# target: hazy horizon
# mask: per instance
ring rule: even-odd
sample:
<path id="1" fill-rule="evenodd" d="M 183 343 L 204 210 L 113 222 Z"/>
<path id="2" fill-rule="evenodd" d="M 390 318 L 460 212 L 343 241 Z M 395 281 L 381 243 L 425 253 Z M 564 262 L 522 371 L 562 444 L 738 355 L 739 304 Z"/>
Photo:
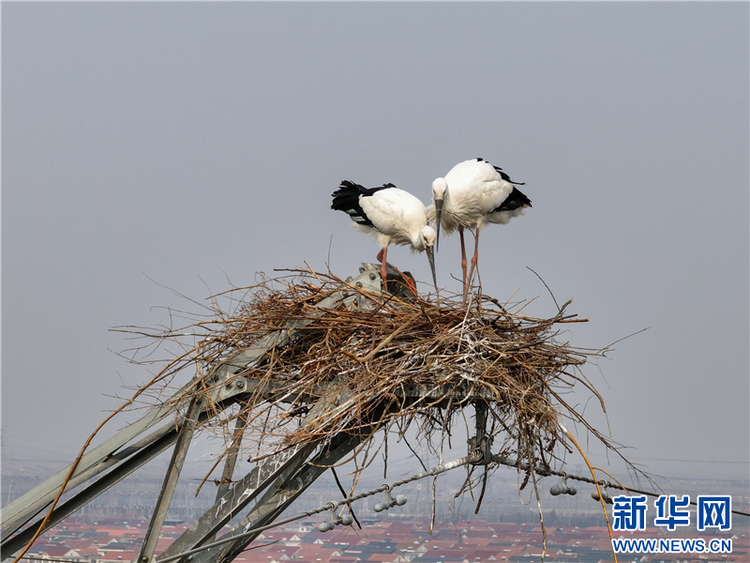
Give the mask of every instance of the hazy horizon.
<path id="1" fill-rule="evenodd" d="M 330 210 L 330 194 L 344 178 L 370 186 L 391 182 L 429 203 L 431 181 L 464 159 L 482 156 L 521 182 L 534 207 L 507 225 L 490 225 L 481 235 L 480 266 L 484 292 L 503 301 L 528 301 L 527 314 L 550 317 L 557 310 L 539 275 L 561 303 L 573 298 L 569 311 L 589 320 L 560 335 L 574 346 L 596 350 L 631 334 L 583 372 L 605 398 L 606 418 L 586 393 L 571 396 L 595 426 L 629 449 L 626 456 L 652 474 L 697 479 L 748 479 L 750 468 L 750 254 L 749 15 L 748 3 L 244 3 L 2 3 L 2 464 L 38 458 L 70 463 L 95 427 L 159 367 L 135 366 L 116 354 L 134 344 L 113 326 L 168 326 L 173 311 L 196 310 L 210 295 L 280 274 L 276 269 L 309 267 L 344 277 L 356 275 L 360 262 L 375 262 L 376 240 L 353 230 L 345 214 Z M 449 291 L 460 291 L 458 236 L 443 239 L 436 257 L 438 282 Z M 416 275 L 421 292 L 431 291 L 426 258 L 392 247 L 388 260 Z M 624 467 L 579 433 L 593 463 L 626 479 Z M 106 438 L 140 415 L 140 411 L 115 419 L 96 441 Z M 403 457 L 394 472 L 416 473 L 419 463 Z M 209 448 L 198 447 L 188 461 L 205 463 Z M 453 445 L 456 456 L 466 454 L 462 437 Z"/>

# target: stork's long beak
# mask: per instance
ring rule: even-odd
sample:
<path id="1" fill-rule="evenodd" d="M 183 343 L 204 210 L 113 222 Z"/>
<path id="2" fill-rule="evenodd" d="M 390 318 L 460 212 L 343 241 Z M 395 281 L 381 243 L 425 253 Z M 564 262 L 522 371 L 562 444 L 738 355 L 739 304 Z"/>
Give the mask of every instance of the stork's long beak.
<path id="1" fill-rule="evenodd" d="M 436 276 L 434 257 L 434 251 L 433 246 L 428 246 L 425 250 L 427 255 L 432 274 L 434 285 L 437 292 L 438 288 Z"/>
<path id="2" fill-rule="evenodd" d="M 436 223 L 435 227 L 437 235 L 436 238 L 436 247 L 439 252 L 439 243 L 440 237 L 441 221 L 443 205 L 443 199 L 434 199 L 436 215 L 435 221 Z"/>

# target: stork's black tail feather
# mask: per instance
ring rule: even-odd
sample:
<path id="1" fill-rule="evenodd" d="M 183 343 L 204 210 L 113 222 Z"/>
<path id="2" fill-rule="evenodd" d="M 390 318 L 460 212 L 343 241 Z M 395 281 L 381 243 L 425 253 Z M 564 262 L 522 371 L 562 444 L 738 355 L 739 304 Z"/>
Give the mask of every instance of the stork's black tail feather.
<path id="1" fill-rule="evenodd" d="M 336 191 L 332 193 L 333 201 L 331 207 L 332 209 L 346 212 L 356 223 L 367 226 L 374 226 L 365 213 L 360 204 L 360 196 L 368 197 L 380 190 L 390 188 L 396 188 L 393 184 L 388 183 L 380 187 L 370 188 L 366 188 L 348 180 L 344 180 Z"/>
<path id="2" fill-rule="evenodd" d="M 511 211 L 523 207 L 533 207 L 530 199 L 518 189 L 514 187 L 512 191 L 502 204 L 492 212 L 505 211 Z"/>

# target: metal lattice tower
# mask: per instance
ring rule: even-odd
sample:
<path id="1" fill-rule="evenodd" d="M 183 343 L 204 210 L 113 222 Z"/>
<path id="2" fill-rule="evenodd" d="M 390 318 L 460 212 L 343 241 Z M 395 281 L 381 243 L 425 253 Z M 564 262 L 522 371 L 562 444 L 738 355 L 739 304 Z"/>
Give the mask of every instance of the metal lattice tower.
<path id="1" fill-rule="evenodd" d="M 180 563 L 229 563 L 260 534 L 245 535 L 247 531 L 272 523 L 324 472 L 374 435 L 377 425 L 351 430 L 344 429 L 324 445 L 311 441 L 271 455 L 256 464 L 250 472 L 238 479 L 234 475 L 238 452 L 236 447 L 229 451 L 215 503 L 157 558 L 154 553 L 196 427 L 225 410 L 252 397 L 276 398 L 278 384 L 237 376 L 241 371 L 262 361 L 267 353 L 295 337 L 310 320 L 291 321 L 285 329 L 274 332 L 220 364 L 203 378 L 195 378 L 162 404 L 152 408 L 142 417 L 84 455 L 65 485 L 65 492 L 77 491 L 53 510 L 42 531 L 53 527 L 169 448 L 174 448 L 140 553 L 137 563 L 158 563 L 159 559 L 175 556 L 213 541 L 221 528 L 253 503 L 246 515 L 223 536 L 223 540 L 242 535 L 235 540 L 179 559 Z M 20 553 L 43 523 L 48 510 L 70 473 L 72 464 L 2 509 L 2 560 Z M 399 398 L 406 404 L 413 400 L 430 396 L 438 405 L 441 400 L 474 404 L 477 409 L 477 433 L 469 445 L 479 463 L 488 463 L 490 443 L 485 434 L 481 405 L 490 398 L 460 387 L 429 387 L 411 385 L 403 389 Z M 326 310 L 342 307 L 365 311 L 372 310 L 375 306 L 363 293 L 349 289 L 353 286 L 377 293 L 381 292 L 380 265 L 363 264 L 358 277 L 348 279 L 342 287 L 317 304 L 322 316 Z M 328 417 L 352 399 L 335 380 L 320 399 L 309 398 L 307 415 L 300 422 Z M 245 421 L 239 416 L 234 431 L 238 439 L 243 434 Z M 211 390 L 207 397 L 194 393 L 200 382 Z M 389 270 L 389 276 L 400 277 L 399 273 Z M 293 399 L 307 401 L 304 396 Z"/>

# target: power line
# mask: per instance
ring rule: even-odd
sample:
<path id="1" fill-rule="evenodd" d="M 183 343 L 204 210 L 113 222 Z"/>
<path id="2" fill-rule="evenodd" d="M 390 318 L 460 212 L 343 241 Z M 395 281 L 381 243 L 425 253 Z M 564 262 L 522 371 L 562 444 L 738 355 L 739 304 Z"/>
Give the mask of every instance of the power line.
<path id="1" fill-rule="evenodd" d="M 724 460 L 715 460 L 683 459 L 666 458 L 646 457 L 639 456 L 635 461 L 645 460 L 650 461 L 675 462 L 680 462 L 699 463 L 722 464 L 727 464 L 750 465 L 750 462 L 746 461 Z"/>
<path id="2" fill-rule="evenodd" d="M 379 493 L 389 492 L 394 488 L 404 485 L 410 482 L 437 475 L 468 464 L 476 463 L 482 459 L 482 453 L 475 451 L 462 458 L 436 466 L 428 470 L 359 494 L 330 502 L 318 508 L 298 514 L 289 518 L 281 520 L 221 539 L 181 553 L 161 559 L 157 558 L 155 563 L 169 563 L 200 552 L 243 538 L 255 535 L 263 531 L 327 511 L 333 511 L 337 508 Z M 548 476 L 553 475 L 614 489 L 657 497 L 661 495 L 657 493 L 629 488 L 604 480 L 595 481 L 593 478 L 569 474 L 565 472 L 537 466 L 532 471 L 541 476 Z M 528 464 L 499 455 L 493 455 L 490 462 L 524 470 L 528 470 Z M 731 513 L 750 517 L 750 513 L 733 509 Z"/>
<path id="3" fill-rule="evenodd" d="M 660 493 L 645 491 L 629 487 L 625 487 L 619 484 L 604 480 L 595 480 L 590 477 L 579 476 L 566 473 L 566 472 L 554 470 L 550 468 L 536 466 L 533 471 L 537 474 L 543 476 L 553 475 L 588 483 L 593 484 L 597 484 L 606 488 L 613 489 L 622 490 L 626 492 L 632 492 L 649 496 L 657 497 L 661 496 Z M 502 456 L 494 455 L 492 461 L 511 467 L 519 468 L 525 471 L 528 467 L 528 463 L 521 463 Z M 733 509 L 730 511 L 734 514 L 750 517 L 750 513 Z M 697 503 L 691 500 L 690 505 L 697 505 Z"/>
<path id="4" fill-rule="evenodd" d="M 473 452 L 467 456 L 435 467 L 429 470 L 395 482 L 391 484 L 386 484 L 375 489 L 342 499 L 330 502 L 325 505 L 315 509 L 301 513 L 295 516 L 266 525 L 257 527 L 251 530 L 206 544 L 200 547 L 161 559 L 157 558 L 155 563 L 168 563 L 196 553 L 246 537 L 254 535 L 260 532 L 326 511 L 331 511 L 341 506 L 348 505 L 355 501 L 380 493 L 385 492 L 413 481 L 437 475 L 464 465 L 477 462 L 481 456 Z"/>

